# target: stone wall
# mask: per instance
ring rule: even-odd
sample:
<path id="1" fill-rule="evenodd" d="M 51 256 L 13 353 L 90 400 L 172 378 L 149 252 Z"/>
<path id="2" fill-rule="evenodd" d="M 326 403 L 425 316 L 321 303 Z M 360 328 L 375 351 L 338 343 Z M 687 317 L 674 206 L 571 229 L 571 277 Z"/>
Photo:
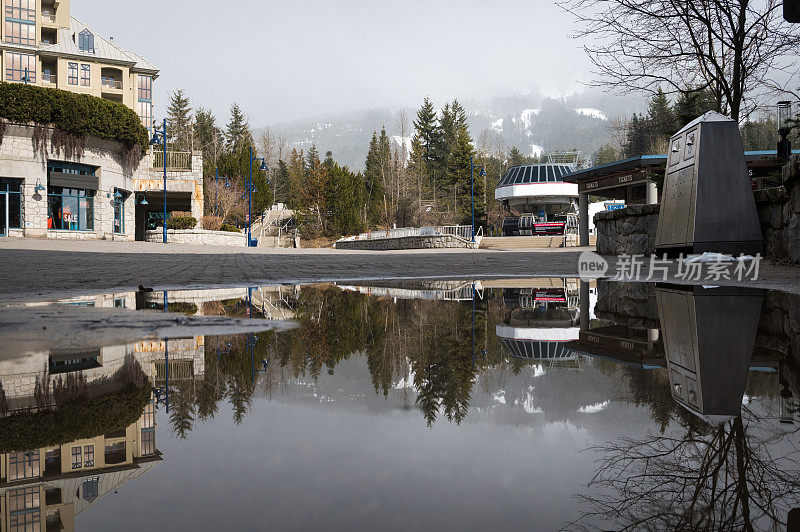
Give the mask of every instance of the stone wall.
<path id="1" fill-rule="evenodd" d="M 360 250 L 374 250 L 379 251 L 413 249 L 464 248 L 471 248 L 472 244 L 452 235 L 438 235 L 436 236 L 414 236 L 397 238 L 366 240 L 339 241 L 334 244 L 337 249 Z"/>
<path id="2" fill-rule="evenodd" d="M 795 155 L 783 169 L 783 184 L 778 187 L 756 191 L 755 196 L 758 213 L 764 237 L 765 255 L 772 258 L 787 259 L 794 263 L 800 263 L 800 158 Z"/>
<path id="3" fill-rule="evenodd" d="M 247 237 L 245 233 L 239 233 L 220 231 L 211 231 L 199 229 L 183 230 L 174 230 L 168 229 L 167 234 L 167 241 L 170 243 L 204 245 L 246 247 Z M 163 229 L 146 231 L 145 241 L 160 243 L 163 239 Z"/>
<path id="4" fill-rule="evenodd" d="M 620 210 L 598 212 L 595 216 L 594 221 L 597 233 L 597 253 L 602 255 L 643 254 L 649 255 L 654 252 L 660 205 L 632 205 Z"/>

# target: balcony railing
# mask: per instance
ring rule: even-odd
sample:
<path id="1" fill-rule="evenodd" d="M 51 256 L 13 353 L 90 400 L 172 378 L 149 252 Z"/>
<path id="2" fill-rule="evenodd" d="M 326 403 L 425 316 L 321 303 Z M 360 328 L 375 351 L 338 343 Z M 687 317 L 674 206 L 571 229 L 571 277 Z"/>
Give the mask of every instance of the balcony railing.
<path id="1" fill-rule="evenodd" d="M 123 81 L 108 77 L 103 77 L 101 81 L 102 87 L 106 88 L 110 88 L 122 90 L 123 86 Z"/>
<path id="2" fill-rule="evenodd" d="M 45 72 L 41 74 L 42 80 L 42 82 L 45 83 L 52 84 L 56 84 L 56 74 L 52 73 Z"/>
<path id="3" fill-rule="evenodd" d="M 55 14 L 50 12 L 47 12 L 43 11 L 41 17 L 42 23 L 47 24 L 55 24 L 56 20 Z"/>
<path id="4" fill-rule="evenodd" d="M 192 152 L 186 152 L 166 151 L 167 161 L 167 170 L 178 171 L 192 171 Z M 153 153 L 153 168 L 162 169 L 164 168 L 164 152 L 154 148 Z"/>

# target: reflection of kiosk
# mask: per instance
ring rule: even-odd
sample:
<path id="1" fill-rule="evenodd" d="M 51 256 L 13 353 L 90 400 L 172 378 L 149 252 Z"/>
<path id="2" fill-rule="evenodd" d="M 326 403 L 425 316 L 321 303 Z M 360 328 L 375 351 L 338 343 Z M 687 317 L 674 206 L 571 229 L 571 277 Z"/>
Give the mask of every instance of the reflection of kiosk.
<path id="1" fill-rule="evenodd" d="M 658 287 L 656 295 L 673 398 L 688 410 L 711 423 L 720 423 L 740 414 L 742 398 L 746 387 L 750 363 L 754 348 L 757 328 L 763 300 L 762 292 L 754 289 L 685 287 Z"/>
<path id="2" fill-rule="evenodd" d="M 550 361 L 577 361 L 577 354 L 564 347 L 566 343 L 577 338 L 579 333 L 578 284 L 575 280 L 552 280 L 544 279 L 539 283 L 531 283 L 529 287 L 505 288 L 503 292 L 503 303 L 508 310 L 502 323 L 496 327 L 496 332 L 501 344 L 512 357 L 531 360 Z"/>

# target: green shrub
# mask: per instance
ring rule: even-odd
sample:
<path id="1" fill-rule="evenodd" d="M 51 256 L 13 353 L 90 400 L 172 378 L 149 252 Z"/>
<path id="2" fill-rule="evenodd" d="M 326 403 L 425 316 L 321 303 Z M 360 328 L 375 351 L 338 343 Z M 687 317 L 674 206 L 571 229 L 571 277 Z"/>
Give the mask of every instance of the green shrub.
<path id="1" fill-rule="evenodd" d="M 178 230 L 193 229 L 197 226 L 197 219 L 193 217 L 173 217 L 168 220 L 167 225 L 168 229 Z"/>
<path id="2" fill-rule="evenodd" d="M 149 143 L 148 132 L 135 112 L 121 103 L 84 94 L 77 94 L 62 90 L 14 83 L 1 82 L 0 87 L 0 118 L 13 122 L 24 123 L 33 123 L 52 126 L 60 131 L 77 137 L 90 136 L 120 142 L 130 150 L 137 146 L 145 150 Z"/>
<path id="3" fill-rule="evenodd" d="M 55 409 L 50 409 L 32 413 L 23 413 L 15 414 L 0 420 L 0 453 L 29 450 L 48 446 L 59 445 L 104 434 L 109 434 L 126 428 L 136 422 L 151 399 L 151 389 L 145 386 L 140 388 L 110 394 L 76 403 L 67 404 Z"/>
<path id="4" fill-rule="evenodd" d="M 240 233 L 241 231 L 233 225 L 227 223 L 223 223 L 220 227 L 219 231 L 231 232 Z"/>

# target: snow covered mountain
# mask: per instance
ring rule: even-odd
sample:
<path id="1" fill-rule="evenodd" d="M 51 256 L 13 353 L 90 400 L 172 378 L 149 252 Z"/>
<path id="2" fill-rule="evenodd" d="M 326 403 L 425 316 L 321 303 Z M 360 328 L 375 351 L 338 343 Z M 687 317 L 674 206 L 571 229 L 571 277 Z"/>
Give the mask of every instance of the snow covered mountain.
<path id="1" fill-rule="evenodd" d="M 644 100 L 636 97 L 617 97 L 598 92 L 586 92 L 556 99 L 533 95 L 496 98 L 484 101 L 461 101 L 467 113 L 472 135 L 478 145 L 487 142 L 506 146 L 507 150 L 515 145 L 523 154 L 534 155 L 545 151 L 579 149 L 588 157 L 601 146 L 611 141 L 609 122 L 616 117 L 629 117 L 634 111 L 639 112 L 644 109 Z M 363 169 L 365 157 L 373 131 L 380 131 L 384 126 L 393 143 L 400 147 L 403 143 L 409 148 L 413 127 L 411 123 L 416 116 L 416 108 L 388 109 L 358 111 L 271 125 L 272 131 L 287 138 L 291 147 L 306 150 L 314 144 L 322 156 L 329 150 L 333 152 L 336 160 L 356 170 Z M 401 113 L 406 115 L 409 130 L 402 136 L 399 124 Z M 446 102 L 436 102 L 438 108 Z"/>

